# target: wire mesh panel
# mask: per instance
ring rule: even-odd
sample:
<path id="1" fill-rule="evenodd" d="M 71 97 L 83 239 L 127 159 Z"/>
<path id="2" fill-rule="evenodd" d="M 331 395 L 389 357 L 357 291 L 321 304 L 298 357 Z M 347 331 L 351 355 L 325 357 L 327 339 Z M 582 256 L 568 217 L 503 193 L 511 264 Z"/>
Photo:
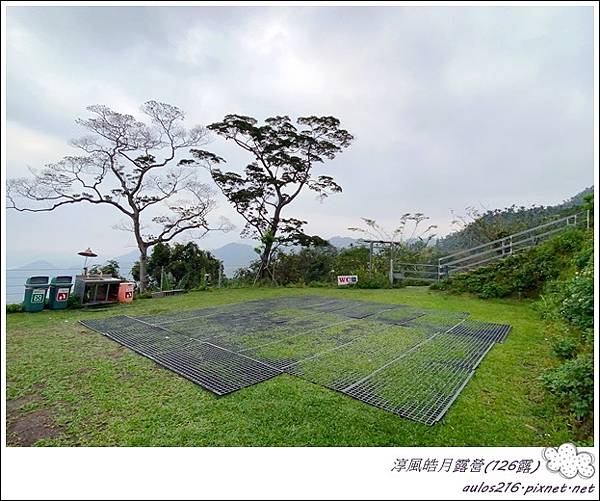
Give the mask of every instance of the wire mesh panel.
<path id="1" fill-rule="evenodd" d="M 404 417 L 430 425 L 441 419 L 473 374 L 476 367 L 495 343 L 493 333 L 501 329 L 490 329 L 488 324 L 480 322 L 472 322 L 463 328 L 465 322 L 445 332 L 433 335 L 416 350 L 411 351 L 396 361 L 374 372 L 357 384 L 350 385 L 341 391 L 353 397 Z"/>
<path id="2" fill-rule="evenodd" d="M 282 368 L 292 365 L 304 359 L 314 357 L 320 353 L 324 353 L 353 343 L 356 339 L 368 336 L 384 328 L 380 323 L 343 317 L 338 322 L 324 327 L 273 341 L 244 352 L 275 367 Z"/>
<path id="3" fill-rule="evenodd" d="M 452 331 L 456 335 L 460 335 L 473 336 L 495 342 L 500 343 L 504 341 L 512 328 L 510 325 L 484 322 L 471 320 L 469 319 Z"/>
<path id="4" fill-rule="evenodd" d="M 241 354 L 235 353 L 209 343 L 202 342 L 139 321 L 128 317 L 116 317 L 111 319 L 92 321 L 82 321 L 83 325 L 103 333 L 112 339 L 144 356 L 149 358 L 168 369 L 219 395 L 223 395 L 269 379 L 282 372 Z"/>
<path id="5" fill-rule="evenodd" d="M 137 352 L 148 356 L 152 356 L 171 349 L 176 348 L 184 349 L 194 343 L 193 340 L 141 322 L 126 316 L 119 316 L 106 319 L 80 321 L 87 327 L 102 333 L 123 345 Z"/>
<path id="6" fill-rule="evenodd" d="M 355 302 L 350 304 L 346 307 L 335 311 L 335 313 L 357 319 L 365 318 L 382 313 L 404 309 L 406 307 L 381 303 Z"/>
<path id="7" fill-rule="evenodd" d="M 408 350 L 413 349 L 433 335 L 429 330 L 383 324 L 378 331 L 373 332 L 337 349 L 324 352 L 313 357 L 309 357 L 285 368 L 286 372 L 290 373 L 329 388 L 340 391 L 368 376 L 381 367 L 396 359 Z"/>
<path id="8" fill-rule="evenodd" d="M 193 319 L 188 321 L 170 324 L 169 328 L 175 331 L 200 340 L 206 340 L 223 347 L 237 351 L 244 351 L 292 338 L 316 331 L 321 331 L 329 327 L 352 321 L 348 318 L 325 313 L 309 315 L 305 314 L 294 320 L 274 321 L 272 317 L 263 315 L 256 315 L 243 321 L 237 319 L 227 318 L 216 319 L 212 318 L 200 319 Z"/>
<path id="9" fill-rule="evenodd" d="M 431 332 L 438 332 L 456 328 L 460 324 L 470 315 L 465 312 L 456 312 L 433 309 L 423 309 L 423 315 L 417 316 L 416 318 L 405 323 L 406 326 L 412 327 L 416 327 L 428 330 Z"/>
<path id="10" fill-rule="evenodd" d="M 471 320 L 466 313 L 362 301 L 350 301 L 319 296 L 294 296 L 133 318 L 124 316 L 81 322 L 213 392 L 222 395 L 268 379 L 285 372 L 337 391 L 401 416 L 432 425 L 441 418 L 472 376 L 475 369 L 494 344 L 504 341 L 511 326 Z"/>
<path id="11" fill-rule="evenodd" d="M 434 362 L 415 361 L 409 356 L 400 363 L 390 366 L 368 379 L 343 391 L 343 393 L 369 404 L 406 418 L 430 425 L 439 420 L 471 375 L 471 371 L 457 366 L 448 366 Z"/>
<path id="12" fill-rule="evenodd" d="M 398 308 L 383 310 L 376 313 L 371 317 L 371 320 L 375 320 L 384 323 L 396 325 L 407 325 L 409 322 L 427 314 L 424 310 L 406 306 L 403 306 Z"/>

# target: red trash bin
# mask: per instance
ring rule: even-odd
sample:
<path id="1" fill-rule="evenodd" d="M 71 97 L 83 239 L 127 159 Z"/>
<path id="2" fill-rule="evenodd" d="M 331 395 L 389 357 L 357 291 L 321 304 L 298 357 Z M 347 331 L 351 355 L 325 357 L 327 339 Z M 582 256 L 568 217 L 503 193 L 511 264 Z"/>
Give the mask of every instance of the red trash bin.
<path id="1" fill-rule="evenodd" d="M 119 284 L 118 293 L 118 301 L 121 303 L 129 303 L 133 301 L 134 283 L 127 282 L 123 282 Z"/>

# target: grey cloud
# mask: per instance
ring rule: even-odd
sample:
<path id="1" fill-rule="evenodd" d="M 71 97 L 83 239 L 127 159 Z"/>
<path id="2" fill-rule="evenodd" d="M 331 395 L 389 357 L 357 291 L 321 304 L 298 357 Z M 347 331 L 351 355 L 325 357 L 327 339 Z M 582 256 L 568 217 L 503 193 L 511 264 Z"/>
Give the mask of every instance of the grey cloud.
<path id="1" fill-rule="evenodd" d="M 215 122 L 227 113 L 245 113 L 261 118 L 275 114 L 334 114 L 356 137 L 355 143 L 335 161 L 325 165 L 322 171 L 334 175 L 345 191 L 320 205 L 309 195 L 303 197 L 293 212 L 310 216 L 310 230 L 327 236 L 344 233 L 349 221 L 366 215 L 392 224 L 399 213 L 421 210 L 447 228 L 449 210 L 480 202 L 492 207 L 521 203 L 556 203 L 593 183 L 593 24 L 591 7 L 158 7 L 8 7 L 7 120 L 63 141 L 79 134 L 73 119 L 85 114 L 85 106 L 99 102 L 132 113 L 147 99 L 160 99 L 180 106 L 188 113 L 188 124 Z M 9 135 L 10 159 L 9 174 L 21 173 L 32 155 L 31 145 Z M 30 218 L 25 228 L 22 215 L 9 213 L 8 232 L 20 246 L 27 246 L 27 235 L 42 219 Z M 229 168 L 242 168 L 250 159 L 216 137 L 210 148 L 227 159 Z M 98 213 L 94 225 L 112 233 L 110 216 Z M 235 239 L 235 235 L 208 238 L 207 246 Z M 111 233 L 125 249 L 130 243 L 123 234 Z M 55 152 L 48 148 L 47 162 L 58 160 Z M 222 201 L 222 213 L 237 217 Z"/>

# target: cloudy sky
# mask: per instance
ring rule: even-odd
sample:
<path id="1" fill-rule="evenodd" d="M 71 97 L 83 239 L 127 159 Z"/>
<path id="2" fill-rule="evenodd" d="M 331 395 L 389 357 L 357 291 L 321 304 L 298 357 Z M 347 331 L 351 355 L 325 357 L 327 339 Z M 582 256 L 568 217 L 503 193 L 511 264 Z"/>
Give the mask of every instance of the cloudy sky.
<path id="1" fill-rule="evenodd" d="M 514 204 L 556 204 L 593 183 L 593 15 L 591 7 L 138 7 L 7 7 L 6 174 L 10 177 L 26 175 L 28 167 L 39 168 L 75 151 L 67 141 L 82 134 L 74 119 L 87 116 L 85 106 L 101 103 L 138 116 L 140 104 L 153 98 L 185 109 L 187 125 L 214 123 L 230 112 L 263 118 L 273 115 L 335 115 L 356 138 L 352 146 L 320 171 L 334 176 L 345 190 L 321 203 L 308 193 L 287 214 L 309 220 L 308 231 L 324 236 L 351 235 L 345 228 L 356 225 L 361 216 L 374 218 L 391 228 L 402 213 L 418 211 L 428 214 L 444 233 L 450 229 L 451 212 L 477 203 L 492 208 Z M 88 246 L 107 258 L 130 252 L 134 247 L 132 236 L 112 228 L 120 219 L 114 209 L 78 205 L 43 214 L 7 213 L 7 259 L 10 267 L 43 257 L 50 261 L 71 255 Z M 201 244 L 210 249 L 238 239 L 242 221 L 222 199 L 218 213 L 229 217 L 238 229 L 228 235 L 212 235 Z M 229 168 L 238 169 L 250 160 L 217 136 L 207 148 L 227 158 Z"/>

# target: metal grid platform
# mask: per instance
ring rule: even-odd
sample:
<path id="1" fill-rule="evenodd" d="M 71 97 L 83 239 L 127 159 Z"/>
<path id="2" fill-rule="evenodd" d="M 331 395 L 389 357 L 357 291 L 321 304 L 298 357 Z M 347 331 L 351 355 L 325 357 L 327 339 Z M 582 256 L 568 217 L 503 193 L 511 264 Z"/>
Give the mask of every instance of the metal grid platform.
<path id="1" fill-rule="evenodd" d="M 470 320 L 467 313 L 358 301 L 348 301 L 316 296 L 298 296 L 133 318 L 125 316 L 86 321 L 82 323 L 215 393 L 223 395 L 271 378 L 285 372 L 337 391 L 400 416 L 430 425 L 441 419 L 473 374 L 476 367 L 494 344 L 505 341 L 511 326 Z"/>
<path id="2" fill-rule="evenodd" d="M 89 328 L 96 330 L 125 346 L 218 395 L 224 395 L 248 386 L 262 382 L 280 374 L 281 371 L 245 356 L 205 342 L 200 342 L 191 338 L 159 328 L 129 317 L 117 317 L 105 320 L 85 321 L 80 322 Z"/>

